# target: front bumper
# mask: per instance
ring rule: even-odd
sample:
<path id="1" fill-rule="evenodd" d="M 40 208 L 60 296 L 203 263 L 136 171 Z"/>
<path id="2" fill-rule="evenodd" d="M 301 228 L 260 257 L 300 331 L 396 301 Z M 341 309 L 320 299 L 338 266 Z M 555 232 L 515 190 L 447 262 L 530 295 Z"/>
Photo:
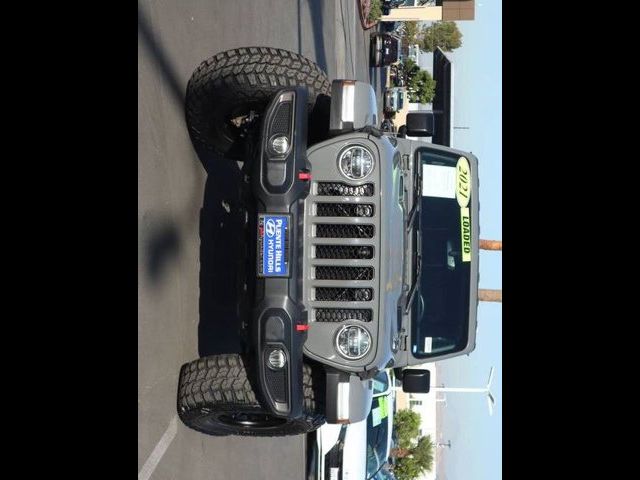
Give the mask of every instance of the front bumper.
<path id="1" fill-rule="evenodd" d="M 287 235 L 284 252 L 287 273 L 279 276 L 265 276 L 260 244 L 264 229 L 264 223 L 258 229 L 257 269 L 255 302 L 252 314 L 252 342 L 257 378 L 258 394 L 262 404 L 277 416 L 292 418 L 302 415 L 303 401 L 303 345 L 307 337 L 307 314 L 302 301 L 302 279 L 304 208 L 304 200 L 309 193 L 310 165 L 307 160 L 308 93 L 306 87 L 296 87 L 279 91 L 265 111 L 253 172 L 252 185 L 258 218 L 264 218 L 262 214 L 278 215 L 288 220 Z M 274 370 L 267 366 L 268 355 L 276 348 L 284 350 L 286 361 L 284 367 Z M 270 146 L 273 137 L 285 135 L 290 145 L 285 153 L 279 154 Z"/>

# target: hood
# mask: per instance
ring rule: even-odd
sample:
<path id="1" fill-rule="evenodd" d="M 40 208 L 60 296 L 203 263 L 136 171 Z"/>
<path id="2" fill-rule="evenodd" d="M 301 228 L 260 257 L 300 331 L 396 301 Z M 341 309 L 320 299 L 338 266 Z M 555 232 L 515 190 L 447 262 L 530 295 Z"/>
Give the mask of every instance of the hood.
<path id="1" fill-rule="evenodd" d="M 385 170 L 387 174 L 381 176 L 380 182 L 381 200 L 381 216 L 384 220 L 384 228 L 380 228 L 380 255 L 383 260 L 380 266 L 379 305 L 379 318 L 386 321 L 379 321 L 378 336 L 378 355 L 373 363 L 383 369 L 392 357 L 391 345 L 398 328 L 397 320 L 398 312 L 398 306 L 403 293 L 403 264 L 405 256 L 404 213 L 401 203 L 400 194 L 403 177 L 401 166 L 401 153 L 393 147 L 386 137 L 382 138 L 380 149 L 385 154 L 380 156 L 389 164 Z"/>

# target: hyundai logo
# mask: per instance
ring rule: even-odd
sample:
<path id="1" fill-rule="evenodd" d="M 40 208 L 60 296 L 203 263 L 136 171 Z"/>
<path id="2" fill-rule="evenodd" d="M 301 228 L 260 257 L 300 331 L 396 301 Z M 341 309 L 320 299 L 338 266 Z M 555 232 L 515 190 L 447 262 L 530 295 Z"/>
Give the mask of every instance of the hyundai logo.
<path id="1" fill-rule="evenodd" d="M 272 237 L 275 235 L 276 227 L 274 220 L 270 219 L 268 219 L 265 223 L 265 230 L 266 234 L 268 237 Z"/>

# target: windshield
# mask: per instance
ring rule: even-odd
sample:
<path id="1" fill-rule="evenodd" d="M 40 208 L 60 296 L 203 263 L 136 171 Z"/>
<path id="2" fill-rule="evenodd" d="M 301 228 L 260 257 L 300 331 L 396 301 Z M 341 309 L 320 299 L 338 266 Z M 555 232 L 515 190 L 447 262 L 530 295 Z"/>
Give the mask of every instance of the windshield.
<path id="1" fill-rule="evenodd" d="M 387 396 L 381 396 L 373 399 L 371 410 L 367 418 L 367 437 L 366 441 L 367 457 L 367 478 L 376 473 L 382 464 L 386 462 L 388 453 L 387 450 L 388 437 L 390 400 Z"/>
<path id="2" fill-rule="evenodd" d="M 451 353 L 464 349 L 467 343 L 469 318 L 470 272 L 471 268 L 470 197 L 470 174 L 468 160 L 458 157 L 424 149 L 416 152 L 422 176 L 420 205 L 413 227 L 414 259 L 412 280 L 419 274 L 415 294 L 410 297 L 412 338 L 412 352 L 415 357 L 424 358 Z"/>

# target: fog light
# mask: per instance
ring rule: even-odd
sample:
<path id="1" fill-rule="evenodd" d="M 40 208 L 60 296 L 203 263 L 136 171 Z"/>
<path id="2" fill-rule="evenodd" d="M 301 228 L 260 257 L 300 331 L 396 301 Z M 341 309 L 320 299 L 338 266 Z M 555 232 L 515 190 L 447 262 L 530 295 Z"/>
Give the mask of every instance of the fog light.
<path id="1" fill-rule="evenodd" d="M 285 354 L 282 350 L 278 348 L 271 351 L 268 357 L 268 365 L 271 369 L 276 370 L 283 368 L 286 362 L 286 358 Z"/>
<path id="2" fill-rule="evenodd" d="M 278 154 L 283 154 L 287 152 L 289 148 L 289 139 L 285 136 L 275 136 L 271 141 L 271 146 L 272 150 Z"/>

